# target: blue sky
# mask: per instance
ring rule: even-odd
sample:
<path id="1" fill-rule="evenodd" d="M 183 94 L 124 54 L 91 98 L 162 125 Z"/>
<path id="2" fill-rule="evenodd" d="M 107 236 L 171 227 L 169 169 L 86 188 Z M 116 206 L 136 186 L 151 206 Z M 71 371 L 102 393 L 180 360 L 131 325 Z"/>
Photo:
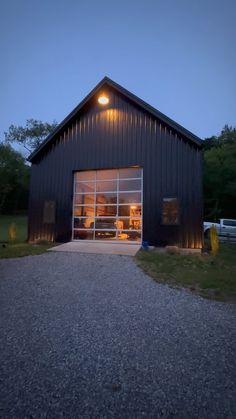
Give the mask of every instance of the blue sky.
<path id="1" fill-rule="evenodd" d="M 1 56 L 0 75 L 0 139 L 4 139 L 3 132 L 7 130 L 10 124 L 24 124 L 26 119 L 33 118 L 49 122 L 53 120 L 61 121 L 106 74 L 111 78 L 197 135 L 203 138 L 219 133 L 225 123 L 236 126 L 236 27 L 235 22 L 236 0 L 125 0 L 114 1 L 98 0 L 7 0 L 0 3 L 0 52 Z"/>

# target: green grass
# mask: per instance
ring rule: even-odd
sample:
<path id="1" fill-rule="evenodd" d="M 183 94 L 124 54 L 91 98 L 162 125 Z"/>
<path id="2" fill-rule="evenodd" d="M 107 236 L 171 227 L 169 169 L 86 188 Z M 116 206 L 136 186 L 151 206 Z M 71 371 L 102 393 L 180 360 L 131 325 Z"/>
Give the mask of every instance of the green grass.
<path id="1" fill-rule="evenodd" d="M 184 287 L 205 297 L 226 301 L 236 301 L 236 245 L 231 244 L 221 244 L 219 252 L 216 257 L 210 256 L 196 255 L 166 254 L 162 254 L 155 251 L 140 251 L 136 257 L 137 262 L 140 267 L 155 280 L 162 283 L 166 283 L 174 287 Z"/>
<path id="2" fill-rule="evenodd" d="M 29 255 L 36 255 L 44 253 L 47 249 L 56 245 L 55 243 L 51 243 L 43 242 L 36 244 L 31 244 L 26 242 L 27 238 L 27 216 L 16 216 L 0 215 L 0 258 L 8 258 L 21 257 Z M 16 238 L 13 242 L 9 238 L 8 232 L 9 228 L 13 222 L 16 226 Z"/>
<path id="3" fill-rule="evenodd" d="M 0 242 L 0 259 L 3 258 L 13 258 L 26 256 L 31 255 L 38 255 L 43 253 L 47 251 L 47 249 L 56 245 L 55 243 L 39 244 L 20 243 L 12 244 L 1 244 Z"/>
<path id="4" fill-rule="evenodd" d="M 25 216 L 4 215 L 0 215 L 0 243 L 4 242 L 8 242 L 10 241 L 8 233 L 9 227 L 13 222 L 16 226 L 16 238 L 15 242 L 25 242 L 27 239 L 27 217 Z"/>

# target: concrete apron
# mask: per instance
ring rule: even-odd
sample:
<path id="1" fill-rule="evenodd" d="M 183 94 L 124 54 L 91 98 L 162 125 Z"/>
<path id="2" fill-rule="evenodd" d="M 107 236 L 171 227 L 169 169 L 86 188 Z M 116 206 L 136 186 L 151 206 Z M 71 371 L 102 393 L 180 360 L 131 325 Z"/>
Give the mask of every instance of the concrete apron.
<path id="1" fill-rule="evenodd" d="M 142 246 L 139 244 L 112 243 L 104 243 L 82 242 L 69 242 L 58 246 L 48 249 L 48 251 L 69 252 L 89 253 L 100 254 L 111 254 L 131 256 L 135 256 L 135 255 Z"/>

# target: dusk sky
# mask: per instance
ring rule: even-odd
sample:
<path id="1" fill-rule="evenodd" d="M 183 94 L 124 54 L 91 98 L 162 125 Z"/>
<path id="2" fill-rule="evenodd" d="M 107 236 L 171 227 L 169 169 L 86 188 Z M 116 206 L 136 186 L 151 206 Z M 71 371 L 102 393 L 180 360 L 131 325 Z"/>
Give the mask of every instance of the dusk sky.
<path id="1" fill-rule="evenodd" d="M 218 134 L 226 123 L 236 126 L 236 0 L 122 0 L 118 1 L 94 0 L 0 0 L 0 54 L 1 59 L 0 74 L 0 139 L 4 138 L 4 133 L 11 124 L 25 124 L 26 119 L 33 118 L 46 122 L 61 121 L 105 75 L 109 77 L 194 133 L 202 138 Z"/>

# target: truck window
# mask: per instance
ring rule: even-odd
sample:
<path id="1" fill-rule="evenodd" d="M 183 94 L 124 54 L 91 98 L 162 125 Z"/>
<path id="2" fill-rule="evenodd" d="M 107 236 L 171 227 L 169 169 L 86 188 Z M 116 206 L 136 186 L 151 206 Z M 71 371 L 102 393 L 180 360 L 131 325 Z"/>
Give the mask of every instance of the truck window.
<path id="1" fill-rule="evenodd" d="M 223 220 L 223 225 L 227 226 L 236 227 L 236 220 Z"/>

